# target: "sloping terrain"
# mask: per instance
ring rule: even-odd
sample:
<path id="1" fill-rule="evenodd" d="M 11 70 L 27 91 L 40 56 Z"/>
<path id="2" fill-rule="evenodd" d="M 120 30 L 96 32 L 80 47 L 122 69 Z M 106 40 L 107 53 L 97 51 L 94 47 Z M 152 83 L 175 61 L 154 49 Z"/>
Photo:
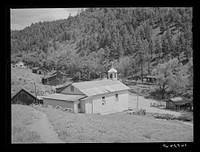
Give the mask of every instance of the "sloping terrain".
<path id="1" fill-rule="evenodd" d="M 62 111 L 62 110 L 49 107 L 47 108 L 36 106 L 35 108 L 45 113 L 46 113 L 56 132 L 58 133 L 58 137 L 63 141 L 67 143 L 85 143 L 89 142 L 100 143 L 113 143 L 117 142 L 118 143 L 129 142 L 133 143 L 138 142 L 193 142 L 193 126 L 185 125 L 178 121 L 172 121 L 158 120 L 148 115 L 144 116 L 129 115 L 127 112 L 123 112 L 106 115 L 101 115 L 93 114 L 95 115 L 79 114 L 81 113 L 75 114 L 71 113 Z"/>
<path id="2" fill-rule="evenodd" d="M 37 132 L 33 131 L 32 131 L 27 127 L 30 125 L 34 123 L 39 117 L 40 116 L 36 115 L 34 111 L 36 111 L 36 110 L 28 106 L 20 105 L 12 105 L 11 110 L 12 110 L 11 113 L 12 118 L 11 119 L 11 132 L 12 138 L 11 142 L 14 143 L 41 143 L 43 142 L 40 137 L 40 136 Z"/>
<path id="3" fill-rule="evenodd" d="M 61 143 L 63 142 L 59 140 L 56 133 L 55 133 L 51 124 L 49 124 L 47 116 L 43 113 L 37 110 L 36 110 L 29 106 L 19 105 L 12 105 L 12 143 Z"/>
<path id="4" fill-rule="evenodd" d="M 50 93 L 54 91 L 55 90 L 51 87 L 46 85 L 43 85 L 41 82 L 41 75 L 39 75 L 32 73 L 31 69 L 23 68 L 11 68 L 11 93 L 15 92 L 17 89 L 23 87 L 30 91 L 30 92 L 35 93 L 35 87 L 36 84 L 36 89 L 37 95 L 43 95 L 46 91 L 46 93 Z M 34 81 L 35 82 L 35 86 L 34 83 Z"/>

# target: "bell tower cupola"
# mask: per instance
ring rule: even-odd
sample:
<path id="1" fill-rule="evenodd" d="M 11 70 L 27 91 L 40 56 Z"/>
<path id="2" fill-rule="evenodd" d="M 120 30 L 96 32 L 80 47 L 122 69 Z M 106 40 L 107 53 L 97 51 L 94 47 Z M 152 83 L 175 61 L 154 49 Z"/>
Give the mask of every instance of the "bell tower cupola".
<path id="1" fill-rule="evenodd" d="M 115 68 L 114 70 L 113 63 L 112 61 L 112 67 L 108 72 L 108 79 L 113 80 L 117 80 L 117 70 Z"/>

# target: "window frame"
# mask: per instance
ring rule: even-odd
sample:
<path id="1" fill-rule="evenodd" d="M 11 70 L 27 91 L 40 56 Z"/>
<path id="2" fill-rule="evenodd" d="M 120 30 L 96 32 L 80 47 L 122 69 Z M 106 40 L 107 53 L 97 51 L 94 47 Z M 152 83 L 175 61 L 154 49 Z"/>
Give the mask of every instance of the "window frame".
<path id="1" fill-rule="evenodd" d="M 70 88 L 71 92 L 74 92 L 74 86 L 71 85 Z"/>
<path id="2" fill-rule="evenodd" d="M 106 100 L 104 95 L 102 98 L 102 103 L 101 104 L 102 106 L 106 106 Z"/>
<path id="3" fill-rule="evenodd" d="M 119 102 L 119 94 L 117 94 L 119 93 L 115 94 L 115 101 L 118 102 Z"/>

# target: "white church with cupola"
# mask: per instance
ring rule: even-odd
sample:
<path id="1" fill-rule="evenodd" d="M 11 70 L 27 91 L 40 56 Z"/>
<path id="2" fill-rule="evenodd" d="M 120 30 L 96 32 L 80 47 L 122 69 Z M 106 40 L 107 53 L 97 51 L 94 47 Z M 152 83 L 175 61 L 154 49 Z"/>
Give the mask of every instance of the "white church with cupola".
<path id="1" fill-rule="evenodd" d="M 43 97 L 43 102 L 45 105 L 60 106 L 64 108 L 69 108 L 75 113 L 97 114 L 108 114 L 117 112 L 121 112 L 125 110 L 128 110 L 129 104 L 129 90 L 130 88 L 119 81 L 117 79 L 117 70 L 113 67 L 113 63 L 112 66 L 108 72 L 108 79 L 99 80 L 91 81 L 87 81 L 75 83 L 72 83 L 63 88 L 60 92 L 46 96 Z"/>
<path id="2" fill-rule="evenodd" d="M 113 64 L 112 62 L 112 67 L 108 72 L 108 79 L 113 80 L 117 80 L 117 71 L 118 70 L 114 69 Z"/>

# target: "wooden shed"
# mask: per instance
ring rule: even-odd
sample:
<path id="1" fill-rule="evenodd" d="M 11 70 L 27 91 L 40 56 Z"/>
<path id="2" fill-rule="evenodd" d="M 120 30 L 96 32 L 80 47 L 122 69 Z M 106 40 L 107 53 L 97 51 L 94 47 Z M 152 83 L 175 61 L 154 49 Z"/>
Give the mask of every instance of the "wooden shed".
<path id="1" fill-rule="evenodd" d="M 32 68 L 32 73 L 34 73 L 44 75 L 47 73 L 47 72 L 48 71 L 43 68 L 39 67 L 36 67 Z"/>
<path id="2" fill-rule="evenodd" d="M 50 73 L 42 78 L 42 83 L 45 85 L 53 85 L 54 86 L 62 84 L 65 82 L 66 82 L 67 78 L 65 74 L 60 71 L 54 71 Z"/>
<path id="3" fill-rule="evenodd" d="M 17 67 L 25 68 L 24 62 L 21 61 L 17 63 L 16 62 L 15 67 Z"/>
<path id="4" fill-rule="evenodd" d="M 176 97 L 174 98 L 173 98 L 166 100 L 166 107 L 167 109 L 178 110 L 186 110 L 187 109 L 191 110 L 192 106 L 191 102 L 186 100 L 187 99 L 184 99 L 180 97 Z"/>
<path id="5" fill-rule="evenodd" d="M 14 104 L 18 104 L 29 105 L 33 103 L 37 103 L 37 98 L 30 92 L 24 88 L 20 88 L 14 92 L 11 96 L 11 103 Z"/>
<path id="6" fill-rule="evenodd" d="M 144 77 L 146 80 L 146 82 L 151 83 L 155 83 L 156 81 L 156 77 L 154 76 L 146 75 L 148 76 Z"/>

